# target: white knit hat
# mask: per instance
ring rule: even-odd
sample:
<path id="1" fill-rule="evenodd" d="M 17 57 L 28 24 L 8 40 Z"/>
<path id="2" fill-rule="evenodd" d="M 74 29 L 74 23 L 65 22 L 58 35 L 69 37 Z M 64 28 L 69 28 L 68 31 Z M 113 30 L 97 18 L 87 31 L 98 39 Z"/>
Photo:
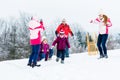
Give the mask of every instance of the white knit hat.
<path id="1" fill-rule="evenodd" d="M 63 17 L 62 22 L 66 22 L 66 19 L 64 18 Z"/>
<path id="2" fill-rule="evenodd" d="M 103 15 L 104 13 L 103 9 L 100 9 L 98 13 L 98 15 Z"/>
<path id="3" fill-rule="evenodd" d="M 45 38 L 47 40 L 46 36 L 42 36 L 42 42 Z"/>
<path id="4" fill-rule="evenodd" d="M 64 31 L 62 30 L 61 29 L 60 34 L 64 34 Z"/>

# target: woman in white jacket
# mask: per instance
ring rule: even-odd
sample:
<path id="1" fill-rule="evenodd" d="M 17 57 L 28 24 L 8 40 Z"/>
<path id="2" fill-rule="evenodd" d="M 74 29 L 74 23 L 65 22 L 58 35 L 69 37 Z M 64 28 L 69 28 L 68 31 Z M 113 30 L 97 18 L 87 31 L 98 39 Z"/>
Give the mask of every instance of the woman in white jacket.
<path id="1" fill-rule="evenodd" d="M 111 27 L 112 25 L 111 20 L 110 22 L 110 18 L 109 18 L 104 14 L 99 14 L 99 17 L 94 20 L 91 20 L 91 23 L 95 23 L 99 25 L 99 33 L 97 43 L 98 49 L 100 53 L 100 58 L 105 58 L 103 57 L 108 58 L 106 44 L 106 42 L 108 38 L 108 27 Z"/>
<path id="2" fill-rule="evenodd" d="M 41 33 L 44 29 L 43 23 L 42 20 L 39 22 L 36 17 L 32 17 L 28 24 L 30 33 L 30 44 L 32 48 L 32 52 L 29 58 L 28 65 L 29 66 L 36 67 L 34 66 L 39 66 L 41 65 L 37 65 L 37 59 L 38 55 L 41 45 Z"/>

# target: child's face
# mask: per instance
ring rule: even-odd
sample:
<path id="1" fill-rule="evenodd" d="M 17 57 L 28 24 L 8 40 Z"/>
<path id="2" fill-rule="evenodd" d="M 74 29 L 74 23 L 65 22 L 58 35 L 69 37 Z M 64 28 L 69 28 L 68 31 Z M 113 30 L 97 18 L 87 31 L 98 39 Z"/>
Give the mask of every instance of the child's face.
<path id="1" fill-rule="evenodd" d="M 44 40 L 43 43 L 46 44 L 47 42 L 47 40 Z"/>
<path id="2" fill-rule="evenodd" d="M 62 22 L 65 26 L 66 23 L 66 19 L 63 19 Z"/>

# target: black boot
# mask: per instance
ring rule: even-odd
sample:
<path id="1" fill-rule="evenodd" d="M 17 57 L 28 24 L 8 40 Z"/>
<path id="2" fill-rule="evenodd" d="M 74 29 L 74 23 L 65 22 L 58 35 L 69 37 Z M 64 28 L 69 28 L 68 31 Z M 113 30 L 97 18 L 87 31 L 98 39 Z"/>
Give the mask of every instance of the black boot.
<path id="1" fill-rule="evenodd" d="M 42 65 L 38 64 L 32 64 L 32 68 L 36 67 L 34 66 L 40 67 Z"/>
<path id="2" fill-rule="evenodd" d="M 100 58 L 104 58 L 103 54 L 102 56 L 101 54 Z"/>
<path id="3" fill-rule="evenodd" d="M 64 64 L 64 60 L 61 60 L 61 63 Z"/>
<path id="4" fill-rule="evenodd" d="M 27 66 L 31 66 L 31 63 L 28 63 Z"/>
<path id="5" fill-rule="evenodd" d="M 100 57 L 98 59 L 104 58 L 103 54 L 102 56 L 101 54 Z"/>
<path id="6" fill-rule="evenodd" d="M 59 60 L 59 58 L 56 58 L 56 62 L 60 61 Z"/>
<path id="7" fill-rule="evenodd" d="M 106 58 L 108 58 L 108 55 L 103 56 Z"/>
<path id="8" fill-rule="evenodd" d="M 34 62 L 31 66 L 33 69 L 35 66 Z"/>

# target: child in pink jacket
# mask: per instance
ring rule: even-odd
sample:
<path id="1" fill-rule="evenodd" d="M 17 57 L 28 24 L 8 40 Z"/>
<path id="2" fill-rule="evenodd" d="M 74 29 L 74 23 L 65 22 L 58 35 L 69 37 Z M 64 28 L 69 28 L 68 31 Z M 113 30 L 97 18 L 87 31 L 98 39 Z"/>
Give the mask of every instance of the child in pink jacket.
<path id="1" fill-rule="evenodd" d="M 48 39 L 44 38 L 41 44 L 40 52 L 39 55 L 38 60 L 42 60 L 44 57 L 46 62 L 48 60 L 49 52 L 49 43 L 48 45 L 47 40 Z"/>

